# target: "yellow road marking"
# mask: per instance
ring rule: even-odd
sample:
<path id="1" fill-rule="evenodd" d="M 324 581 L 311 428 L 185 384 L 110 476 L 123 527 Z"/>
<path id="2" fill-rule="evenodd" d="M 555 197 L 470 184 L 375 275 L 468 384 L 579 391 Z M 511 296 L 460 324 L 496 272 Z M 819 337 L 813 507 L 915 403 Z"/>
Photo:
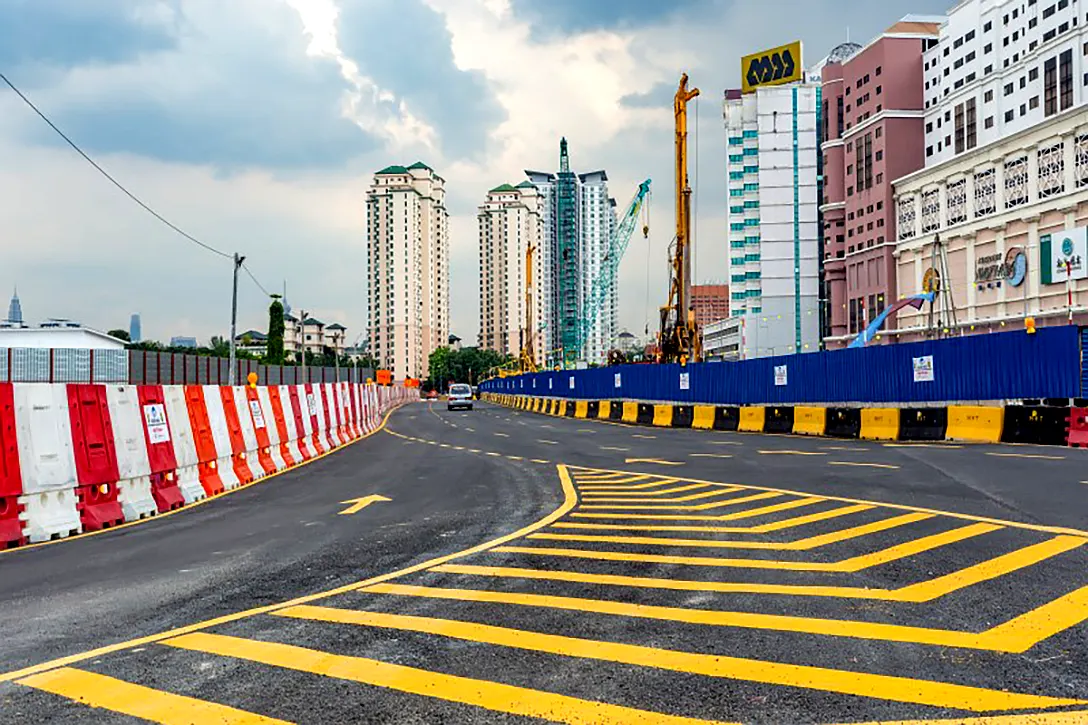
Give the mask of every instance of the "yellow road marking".
<path id="1" fill-rule="evenodd" d="M 726 459 L 734 457 L 732 454 L 725 454 L 703 453 L 693 453 L 688 455 L 692 457 L 715 458 L 722 459 Z"/>
<path id="2" fill-rule="evenodd" d="M 486 452 L 486 455 L 491 456 L 497 457 L 501 457 L 503 454 L 496 452 Z"/>
<path id="3" fill-rule="evenodd" d="M 581 485 L 583 499 L 588 501 L 591 497 L 600 501 L 602 496 L 621 494 L 632 497 L 655 497 L 667 494 L 678 493 L 707 488 L 708 484 L 688 484 L 683 486 L 654 491 L 646 491 L 630 490 L 634 487 L 595 486 L 588 489 Z"/>
<path id="4" fill-rule="evenodd" d="M 861 467 L 871 467 L 885 469 L 899 469 L 901 466 L 877 463 L 863 462 L 831 461 L 828 461 L 828 465 Z"/>
<path id="5" fill-rule="evenodd" d="M 176 648 L 233 658 L 360 683 L 542 720 L 585 725 L 592 723 L 615 725 L 634 722 L 673 725 L 703 723 L 707 721 L 667 715 L 505 684 L 452 675 L 360 657 L 334 654 L 297 646 L 207 633 L 195 633 L 168 640 L 164 643 Z M 304 612 L 293 610 L 293 616 L 301 616 Z"/>
<path id="6" fill-rule="evenodd" d="M 656 435 L 637 434 L 633 434 L 632 436 L 633 438 L 646 439 L 656 439 Z"/>
<path id="7" fill-rule="evenodd" d="M 592 429 L 582 428 L 581 429 L 577 429 L 576 433 L 577 432 L 584 433 L 596 433 L 596 431 Z"/>
<path id="8" fill-rule="evenodd" d="M 600 450 L 619 451 L 624 451 L 622 452 L 630 451 L 629 447 L 604 446 L 599 446 Z"/>
<path id="9" fill-rule="evenodd" d="M 839 725 L 1084 725 L 1088 720 L 1088 710 L 1058 712 L 975 717 L 948 719 L 938 719 L 887 721 L 873 721 L 862 723 L 843 723 Z"/>
<path id="10" fill-rule="evenodd" d="M 452 447 L 448 444 L 442 443 L 439 445 L 444 448 L 448 448 Z"/>
<path id="11" fill-rule="evenodd" d="M 524 460 L 524 458 L 519 456 L 507 455 L 506 457 L 511 460 L 515 460 L 519 461 Z"/>
<path id="12" fill-rule="evenodd" d="M 364 580 L 282 602 L 241 611 L 155 634 L 107 645 L 24 668 L 0 674 L 0 683 L 14 680 L 79 662 L 94 659 L 111 653 L 149 644 L 257 615 L 270 613 L 288 607 L 311 602 L 357 590 L 366 586 L 396 578 L 434 567 L 464 557 L 485 551 L 500 544 L 515 540 L 557 521 L 571 511 L 577 502 L 577 496 L 567 467 L 560 464 L 557 469 L 565 500 L 554 511 L 535 522 L 513 532 L 466 549 L 424 561 L 401 569 Z"/>
<path id="13" fill-rule="evenodd" d="M 665 564 L 820 572 L 839 572 L 854 573 L 997 530 L 1002 527 L 986 524 L 973 524 L 939 534 L 921 538 L 872 553 L 853 557 L 836 562 L 810 562 L 665 555 L 561 548 L 542 548 L 504 545 L 491 550 L 497 552 L 615 561 L 639 562 Z"/>
<path id="14" fill-rule="evenodd" d="M 494 435 L 500 437 L 504 437 L 509 438 L 509 434 L 504 433 L 500 432 L 494 432 Z"/>
<path id="15" fill-rule="evenodd" d="M 558 443 L 554 441 L 542 439 L 538 439 L 538 443 L 549 445 L 558 445 Z"/>
<path id="16" fill-rule="evenodd" d="M 874 506 L 859 504 L 786 519 L 765 524 L 746 527 L 667 525 L 600 524 L 565 522 L 556 522 L 551 528 L 562 528 L 596 530 L 674 531 L 681 532 L 762 534 L 773 532 L 873 509 Z"/>
<path id="17" fill-rule="evenodd" d="M 544 570 L 515 567 L 497 567 L 455 564 L 446 564 L 435 567 L 432 571 L 455 574 L 533 579 L 681 591 L 844 598 L 909 603 L 925 603 L 981 582 L 992 580 L 1082 546 L 1086 541 L 1070 536 L 1059 536 L 937 578 L 890 590 L 865 587 L 789 585 L 691 580 L 587 573 L 567 570 Z"/>
<path id="18" fill-rule="evenodd" d="M 728 499 L 724 501 L 715 501 L 703 504 L 683 505 L 667 505 L 647 503 L 633 504 L 603 504 L 599 505 L 586 503 L 579 506 L 579 510 L 596 509 L 604 509 L 629 511 L 630 510 L 673 511 L 701 511 L 730 506 L 754 500 L 751 496 L 743 496 L 743 497 Z M 718 489 L 713 495 L 734 493 L 745 490 L 739 486 L 730 486 Z"/>
<path id="19" fill-rule="evenodd" d="M 362 510 L 373 503 L 380 502 L 389 502 L 391 499 L 381 495 L 374 494 L 368 496 L 347 500 L 341 501 L 342 504 L 351 504 L 349 507 L 339 512 L 339 515 L 352 515 Z"/>
<path id="20" fill-rule="evenodd" d="M 914 447 L 919 448 L 958 449 L 964 447 L 961 445 L 942 443 L 903 442 L 896 443 L 884 443 L 883 446 L 890 448 L 909 448 Z"/>
<path id="21" fill-rule="evenodd" d="M 985 454 L 989 456 L 1012 458 L 1038 459 L 1049 460 L 1064 460 L 1065 456 L 1058 456 L 1038 454 L 1006 453 L 988 452 Z"/>
<path id="22" fill-rule="evenodd" d="M 737 541 L 725 541 L 710 539 L 688 539 L 665 537 L 651 537 L 538 533 L 531 534 L 528 538 L 545 540 L 568 541 L 591 543 L 613 543 L 637 545 L 677 546 L 697 548 L 730 548 L 777 551 L 807 551 L 824 546 L 866 536 L 924 520 L 933 516 L 924 514 L 906 514 L 885 520 L 813 536 L 791 542 Z"/>
<path id="23" fill-rule="evenodd" d="M 729 445 L 744 446 L 743 442 L 737 441 L 707 441 L 708 444 L 713 445 Z"/>
<path id="24" fill-rule="evenodd" d="M 961 685 L 893 676 L 764 661 L 730 656 L 694 653 L 629 644 L 585 639 L 461 621 L 303 605 L 280 611 L 278 615 L 316 621 L 350 624 L 424 633 L 481 643 L 572 657 L 577 657 L 714 677 L 840 693 L 879 699 L 982 712 L 1086 704 L 1079 700 L 998 691 Z M 205 640 L 220 636 L 196 633 L 187 637 Z M 257 648 L 286 646 L 252 642 Z M 209 651 L 200 645 L 193 649 Z M 337 657 L 322 653 L 321 657 Z"/>
<path id="25" fill-rule="evenodd" d="M 577 597 L 451 588 L 443 588 L 383 583 L 368 587 L 360 591 L 380 594 L 548 608 L 703 625 L 779 631 L 1013 653 L 1023 653 L 1042 641 L 1088 619 L 1088 586 L 980 633 L 859 621 L 635 604 L 625 602 Z"/>
<path id="26" fill-rule="evenodd" d="M 727 521 L 748 518 L 819 503 L 827 500 L 819 497 L 811 497 L 742 511 L 731 514 L 716 515 L 677 515 L 655 514 L 614 514 L 592 513 L 572 513 L 570 517 L 585 518 L 673 520 L 671 521 Z M 730 500 L 735 504 L 778 497 L 780 494 L 761 493 Z"/>
<path id="27" fill-rule="evenodd" d="M 723 490 L 719 489 L 706 492 L 691 494 L 685 496 L 665 498 L 654 498 L 650 499 L 633 497 L 626 497 L 622 494 L 615 494 L 611 497 L 607 497 L 602 495 L 582 497 L 586 503 L 635 503 L 639 502 L 650 503 L 661 503 L 666 502 L 670 503 L 685 502 L 720 496 Z M 641 493 L 634 495 L 651 496 L 656 494 Z"/>
<path id="28" fill-rule="evenodd" d="M 680 481 L 676 478 L 657 477 L 647 483 L 637 484 L 651 477 L 644 475 L 640 475 L 612 481 L 600 482 L 585 482 L 580 479 L 576 480 L 578 487 L 584 491 L 613 488 L 622 486 L 623 490 L 630 491 L 642 490 L 667 485 L 672 485 Z"/>
<path id="29" fill-rule="evenodd" d="M 868 451 L 869 449 L 865 447 L 855 447 L 833 446 L 825 446 L 821 448 L 825 450 L 842 451 L 851 451 L 855 452 L 862 451 Z"/>
<path id="30" fill-rule="evenodd" d="M 20 679 L 19 684 L 73 700 L 94 708 L 100 708 L 165 725 L 189 725 L 206 722 L 227 725 L 288 725 L 285 721 L 210 702 L 158 690 L 91 672 L 66 667 Z"/>
<path id="31" fill-rule="evenodd" d="M 531 462 L 539 464 L 548 464 L 551 462 L 550 461 L 542 459 L 531 459 Z"/>
<path id="32" fill-rule="evenodd" d="M 684 462 L 667 460 L 656 458 L 626 458 L 624 463 L 649 463 L 670 466 L 677 466 L 684 465 Z"/>
<path id="33" fill-rule="evenodd" d="M 863 499 L 835 496 L 822 496 L 826 500 L 847 503 L 855 503 L 870 504 L 898 510 L 931 513 L 962 520 L 996 524 L 1009 527 L 1052 534 L 1070 535 L 1088 538 L 1088 531 L 1074 528 L 1034 524 L 930 508 Z M 815 494 L 801 491 L 754 485 L 744 485 L 745 490 L 772 492 L 789 495 L 807 497 Z M 683 480 L 691 482 L 707 482 L 719 485 L 722 483 L 694 478 L 684 478 Z M 577 475 L 581 475 L 581 471 L 588 470 L 611 472 L 606 469 L 584 469 L 579 467 Z"/>
<path id="34" fill-rule="evenodd" d="M 821 452 L 802 451 L 794 450 L 758 450 L 758 454 L 769 455 L 788 455 L 811 456 L 823 456 L 828 454 Z"/>

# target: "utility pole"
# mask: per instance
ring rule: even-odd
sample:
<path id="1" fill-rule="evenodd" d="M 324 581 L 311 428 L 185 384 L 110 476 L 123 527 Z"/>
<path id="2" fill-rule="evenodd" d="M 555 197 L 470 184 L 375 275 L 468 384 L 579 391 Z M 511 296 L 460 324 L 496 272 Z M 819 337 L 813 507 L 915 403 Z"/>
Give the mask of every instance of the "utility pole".
<path id="1" fill-rule="evenodd" d="M 302 376 L 304 384 L 309 382 L 306 372 L 306 356 L 305 323 L 307 316 L 306 310 L 300 310 L 300 325 L 299 338 L 301 346 Z"/>
<path id="2" fill-rule="evenodd" d="M 239 269 L 246 259 L 235 252 L 233 255 L 233 279 L 231 324 L 229 350 L 229 361 L 228 384 L 233 387 L 236 383 L 236 329 Z"/>

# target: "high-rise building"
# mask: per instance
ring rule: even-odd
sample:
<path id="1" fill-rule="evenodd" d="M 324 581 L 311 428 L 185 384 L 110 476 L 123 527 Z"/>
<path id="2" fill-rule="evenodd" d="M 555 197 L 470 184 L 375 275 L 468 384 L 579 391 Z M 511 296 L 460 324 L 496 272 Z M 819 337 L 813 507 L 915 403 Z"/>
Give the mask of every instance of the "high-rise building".
<path id="1" fill-rule="evenodd" d="M 141 318 L 139 313 L 133 313 L 130 318 L 129 336 L 131 342 L 135 343 L 142 341 Z"/>
<path id="2" fill-rule="evenodd" d="M 1021 328 L 1028 316 L 1038 325 L 1088 324 L 1088 20 L 1083 2 L 1015 2 L 1011 0 L 965 0 L 952 9 L 935 42 L 922 55 L 925 167 L 895 180 L 897 290 L 902 298 L 936 290 L 935 303 L 899 309 L 892 337 L 902 341 Z"/>
<path id="3" fill-rule="evenodd" d="M 865 46 L 847 43 L 834 48 L 822 67 L 822 144 L 824 179 L 822 206 L 824 285 L 828 323 L 824 338 L 827 348 L 844 347 L 896 299 L 893 180 L 923 166 L 922 81 L 924 50 L 936 43 L 943 16 L 906 16 Z"/>
<path id="4" fill-rule="evenodd" d="M 10 301 L 6 322 L 10 326 L 23 326 L 24 322 L 21 304 L 16 288 Z"/>
<path id="5" fill-rule="evenodd" d="M 542 226 L 540 210 L 540 194 L 534 185 L 527 181 L 514 186 L 505 183 L 489 191 L 485 203 L 478 209 L 480 284 L 480 347 L 517 357 L 528 337 L 532 336 L 535 359 L 543 362 L 545 347 L 542 335 L 538 335 L 541 306 L 538 293 L 534 288 L 533 315 L 533 330 L 527 330 L 526 297 L 528 274 L 526 267 L 528 249 L 533 248 L 534 284 L 540 268 L 539 255 Z"/>
<path id="6" fill-rule="evenodd" d="M 449 252 L 448 213 L 445 206 L 444 180 L 425 164 L 418 162 L 407 167 L 393 165 L 377 171 L 367 195 L 368 327 L 371 353 L 383 367 L 392 370 L 395 379 L 427 376 L 430 352 L 447 343 L 449 331 Z"/>
<path id="7" fill-rule="evenodd" d="M 701 284 L 691 286 L 691 303 L 695 313 L 696 322 L 699 330 L 711 323 L 729 317 L 729 286 L 724 284 Z"/>
<path id="8" fill-rule="evenodd" d="M 809 78 L 788 84 L 756 88 L 747 94 L 739 90 L 725 91 L 724 114 L 727 138 L 728 231 L 730 262 L 730 315 L 746 317 L 746 346 L 741 357 L 760 357 L 818 350 L 819 344 L 819 238 L 818 215 L 819 157 L 817 133 L 821 88 Z"/>
<path id="9" fill-rule="evenodd" d="M 589 304 L 597 296 L 617 220 L 615 200 L 609 196 L 607 173 L 603 170 L 577 174 L 570 169 L 567 140 L 563 138 L 560 143 L 560 170 L 556 173 L 525 170 L 529 180 L 541 194 L 542 233 L 540 275 L 536 285 L 541 300 L 540 313 L 542 340 L 546 347 L 544 359 L 548 366 L 569 362 L 605 363 L 616 330 L 617 300 L 616 282 L 614 277 L 603 292 L 599 306 Z"/>

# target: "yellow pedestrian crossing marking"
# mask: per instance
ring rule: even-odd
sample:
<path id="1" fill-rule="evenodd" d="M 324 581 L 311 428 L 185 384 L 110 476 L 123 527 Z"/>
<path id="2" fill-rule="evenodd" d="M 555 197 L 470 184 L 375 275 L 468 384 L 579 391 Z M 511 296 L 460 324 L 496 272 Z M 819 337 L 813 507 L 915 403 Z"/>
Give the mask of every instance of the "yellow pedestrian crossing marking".
<path id="1" fill-rule="evenodd" d="M 616 724 L 635 722 L 659 723 L 665 725 L 705 722 L 618 706 L 510 685 L 451 675 L 366 658 L 334 654 L 297 646 L 200 632 L 166 640 L 165 644 L 181 649 L 236 658 L 297 671 L 321 675 L 484 708 L 495 711 L 559 722 L 579 724 L 593 722 Z M 293 616 L 300 617 L 305 611 L 292 608 Z"/>
<path id="2" fill-rule="evenodd" d="M 721 655 L 694 653 L 630 644 L 585 639 L 464 621 L 306 605 L 278 611 L 277 616 L 393 629 L 436 635 L 468 641 L 572 657 L 620 663 L 706 676 L 786 686 L 801 686 L 850 695 L 980 712 L 1088 704 L 1075 699 L 1015 693 L 902 677 L 773 662 Z M 255 644 L 257 649 L 268 647 L 268 643 L 241 640 L 238 647 L 245 648 Z M 179 638 L 210 638 L 218 635 L 194 634 Z"/>
<path id="3" fill-rule="evenodd" d="M 101 708 L 165 725 L 188 725 L 205 722 L 226 725 L 287 725 L 285 721 L 189 697 L 173 694 L 95 673 L 68 667 L 64 667 L 19 679 L 16 683 L 68 698 L 95 708 Z"/>

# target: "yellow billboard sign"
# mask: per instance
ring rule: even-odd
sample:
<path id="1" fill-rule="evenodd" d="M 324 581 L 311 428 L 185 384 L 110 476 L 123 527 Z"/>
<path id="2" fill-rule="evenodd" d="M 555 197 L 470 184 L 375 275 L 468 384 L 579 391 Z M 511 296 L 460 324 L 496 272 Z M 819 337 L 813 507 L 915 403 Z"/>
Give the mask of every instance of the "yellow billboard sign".
<path id="1" fill-rule="evenodd" d="M 742 93 L 749 93 L 760 87 L 779 85 L 802 80 L 804 76 L 802 62 L 801 41 L 796 41 L 785 45 L 745 56 L 741 59 Z"/>

